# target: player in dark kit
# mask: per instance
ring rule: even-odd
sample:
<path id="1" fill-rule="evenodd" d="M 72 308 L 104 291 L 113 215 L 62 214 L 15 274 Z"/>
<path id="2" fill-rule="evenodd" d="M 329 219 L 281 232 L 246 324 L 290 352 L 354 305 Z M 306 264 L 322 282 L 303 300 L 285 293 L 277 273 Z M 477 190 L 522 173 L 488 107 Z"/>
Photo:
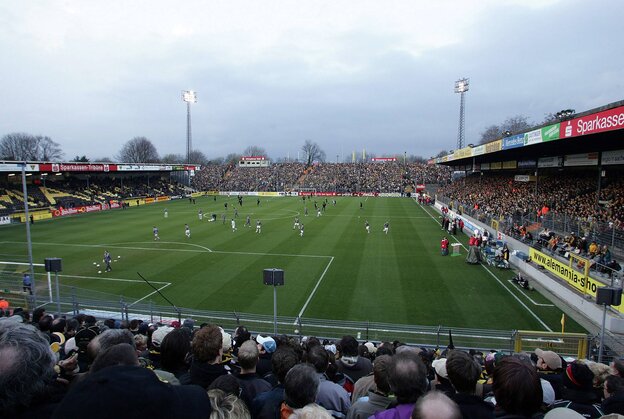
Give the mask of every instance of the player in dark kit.
<path id="1" fill-rule="evenodd" d="M 108 272 L 112 271 L 111 262 L 111 257 L 110 253 L 106 250 L 105 249 L 103 261 L 106 265 L 106 272 Z"/>

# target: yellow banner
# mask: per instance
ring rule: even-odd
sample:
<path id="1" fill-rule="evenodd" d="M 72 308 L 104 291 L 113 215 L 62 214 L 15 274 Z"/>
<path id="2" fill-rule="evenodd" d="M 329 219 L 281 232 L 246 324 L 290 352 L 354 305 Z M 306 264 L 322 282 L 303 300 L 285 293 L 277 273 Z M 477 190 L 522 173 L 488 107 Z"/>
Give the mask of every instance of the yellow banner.
<path id="1" fill-rule="evenodd" d="M 270 196 L 274 197 L 276 196 L 280 196 L 278 192 L 258 192 L 258 195 L 261 196 Z"/>
<path id="2" fill-rule="evenodd" d="M 502 149 L 502 140 L 497 140 L 492 142 L 485 144 L 485 152 L 488 153 L 499 151 Z"/>
<path id="3" fill-rule="evenodd" d="M 127 206 L 136 206 L 145 204 L 145 200 L 143 199 L 125 199 L 123 202 L 127 204 L 129 205 Z"/>
<path id="4" fill-rule="evenodd" d="M 538 265 L 543 267 L 556 276 L 564 280 L 569 284 L 578 290 L 595 298 L 597 289 L 605 285 L 571 267 L 569 263 L 562 262 L 550 256 L 531 248 L 529 248 L 529 254 L 531 261 Z M 612 306 L 621 312 L 624 312 L 624 307 L 621 303 L 619 306 Z"/>

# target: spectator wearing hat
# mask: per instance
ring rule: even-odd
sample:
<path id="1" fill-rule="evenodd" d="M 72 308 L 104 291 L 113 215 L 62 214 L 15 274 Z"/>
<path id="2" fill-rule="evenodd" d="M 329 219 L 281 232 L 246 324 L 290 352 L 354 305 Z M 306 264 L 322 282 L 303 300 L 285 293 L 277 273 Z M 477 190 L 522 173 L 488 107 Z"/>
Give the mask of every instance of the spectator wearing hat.
<path id="1" fill-rule="evenodd" d="M 271 360 L 273 373 L 278 380 L 278 384 L 269 391 L 256 396 L 252 403 L 251 410 L 255 419 L 273 419 L 280 416 L 280 407 L 284 399 L 284 386 L 285 378 L 289 370 L 300 361 L 294 349 L 289 346 L 281 345 L 275 352 Z"/>
<path id="2" fill-rule="evenodd" d="M 260 377 L 265 377 L 271 373 L 271 358 L 277 347 L 276 341 L 270 336 L 265 336 L 259 335 L 255 338 L 258 345 L 259 355 L 258 366 L 257 364 L 256 371 Z"/>
<path id="3" fill-rule="evenodd" d="M 265 392 L 270 391 L 272 387 L 268 382 L 260 377 L 256 372 L 256 368 L 259 357 L 258 345 L 252 341 L 246 341 L 240 346 L 238 353 L 238 361 L 240 368 L 240 372 L 237 377 L 242 391 L 241 396 L 246 405 L 251 407 L 252 401 L 258 394 Z"/>
<path id="4" fill-rule="evenodd" d="M 220 328 L 215 325 L 209 324 L 196 332 L 191 343 L 192 360 L 189 372 L 189 382 L 200 386 L 206 388 L 218 377 L 229 373 L 221 363 L 223 338 Z"/>
<path id="5" fill-rule="evenodd" d="M 381 355 L 375 358 L 373 368 L 374 388 L 368 390 L 367 397 L 361 398 L 353 403 L 347 414 L 347 419 L 362 419 L 367 418 L 380 411 L 386 410 L 392 401 L 390 397 L 390 388 L 388 380 L 388 368 L 393 358 L 388 355 Z M 357 381 L 356 384 L 367 378 L 367 376 Z"/>
<path id="6" fill-rule="evenodd" d="M 251 334 L 245 326 L 241 325 L 235 329 L 233 337 L 233 348 L 234 354 L 237 354 L 238 348 L 246 341 L 251 339 Z"/>
<path id="7" fill-rule="evenodd" d="M 554 403 L 553 407 L 567 407 L 579 413 L 585 417 L 594 418 L 598 418 L 603 414 L 595 394 L 592 390 L 593 385 L 594 375 L 591 371 L 588 366 L 582 363 L 577 361 L 568 364 L 562 373 L 563 381 L 563 399 Z"/>
<path id="8" fill-rule="evenodd" d="M 492 387 L 496 403 L 496 418 L 529 418 L 539 413 L 542 406 L 543 396 L 541 383 L 537 371 L 530 362 L 525 362 L 516 357 L 505 357 L 499 361 L 494 370 Z"/>
<path id="9" fill-rule="evenodd" d="M 416 404 L 412 413 L 411 419 L 462 419 L 461 413 L 456 403 L 446 395 L 444 393 L 437 391 L 431 391 L 419 399 Z"/>
<path id="10" fill-rule="evenodd" d="M 536 364 L 540 378 L 547 380 L 552 386 L 555 392 L 555 400 L 561 400 L 563 396 L 563 382 L 562 371 L 563 361 L 559 355 L 552 351 L 545 351 L 538 348 L 534 351 L 537 358 Z"/>
<path id="11" fill-rule="evenodd" d="M 612 414 L 614 413 L 624 415 L 624 379 L 618 376 L 610 375 L 605 380 L 603 385 L 604 387 L 604 399 L 601 404 L 601 409 L 604 414 Z"/>
<path id="12" fill-rule="evenodd" d="M 325 374 L 329 364 L 329 356 L 324 347 L 319 344 L 311 347 L 307 352 L 307 362 L 312 365 L 315 369 L 320 381 L 318 393 L 316 399 L 316 403 L 323 407 L 335 416 L 344 417 L 351 406 L 349 395 L 343 387 L 335 383 L 328 380 Z"/>
<path id="13" fill-rule="evenodd" d="M 426 367 L 418 354 L 413 351 L 403 351 L 393 356 L 388 369 L 388 381 L 392 392 L 396 398 L 396 406 L 376 413 L 375 412 L 374 419 L 405 419 L 410 418 L 415 403 L 427 390 L 428 385 Z"/>
<path id="14" fill-rule="evenodd" d="M 431 365 L 434 371 L 435 376 L 431 383 L 432 390 L 439 391 L 450 397 L 454 396 L 455 390 L 448 378 L 448 374 L 446 366 L 447 358 L 441 358 L 433 361 Z"/>
<path id="15" fill-rule="evenodd" d="M 476 395 L 476 386 L 481 374 L 481 367 L 473 358 L 465 352 L 457 350 L 451 350 L 447 356 L 446 367 L 449 379 L 456 391 L 452 398 L 459 406 L 463 418 L 494 418 L 493 407 L 487 403 L 480 397 Z"/>

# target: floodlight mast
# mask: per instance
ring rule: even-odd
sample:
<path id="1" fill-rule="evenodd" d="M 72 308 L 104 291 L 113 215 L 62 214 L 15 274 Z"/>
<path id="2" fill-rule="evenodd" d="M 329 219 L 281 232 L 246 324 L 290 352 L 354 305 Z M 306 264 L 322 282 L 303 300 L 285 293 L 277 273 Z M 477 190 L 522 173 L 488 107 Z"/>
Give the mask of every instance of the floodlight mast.
<path id="1" fill-rule="evenodd" d="M 463 78 L 456 81 L 455 82 L 454 92 L 460 94 L 460 110 L 459 125 L 457 145 L 457 150 L 463 148 L 465 139 L 464 129 L 465 121 L 465 94 L 469 89 L 469 78 Z"/>
<path id="2" fill-rule="evenodd" d="M 192 145 L 191 122 L 191 112 L 190 107 L 191 103 L 197 103 L 197 95 L 195 91 L 191 90 L 182 91 L 182 99 L 187 105 L 187 133 L 186 156 L 186 163 L 190 165 L 190 157 L 192 150 Z"/>

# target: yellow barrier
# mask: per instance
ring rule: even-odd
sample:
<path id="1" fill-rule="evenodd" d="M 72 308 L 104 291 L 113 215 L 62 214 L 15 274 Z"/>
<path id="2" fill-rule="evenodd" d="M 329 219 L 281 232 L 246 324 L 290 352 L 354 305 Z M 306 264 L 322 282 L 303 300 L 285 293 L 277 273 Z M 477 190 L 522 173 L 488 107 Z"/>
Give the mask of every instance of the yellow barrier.
<path id="1" fill-rule="evenodd" d="M 530 331 L 517 331 L 514 343 L 514 352 L 532 352 L 537 348 L 545 350 L 550 350 L 560 355 L 577 357 L 579 359 L 586 358 L 588 353 L 588 338 L 586 334 L 572 333 L 564 333 L 566 334 L 552 332 Z"/>

